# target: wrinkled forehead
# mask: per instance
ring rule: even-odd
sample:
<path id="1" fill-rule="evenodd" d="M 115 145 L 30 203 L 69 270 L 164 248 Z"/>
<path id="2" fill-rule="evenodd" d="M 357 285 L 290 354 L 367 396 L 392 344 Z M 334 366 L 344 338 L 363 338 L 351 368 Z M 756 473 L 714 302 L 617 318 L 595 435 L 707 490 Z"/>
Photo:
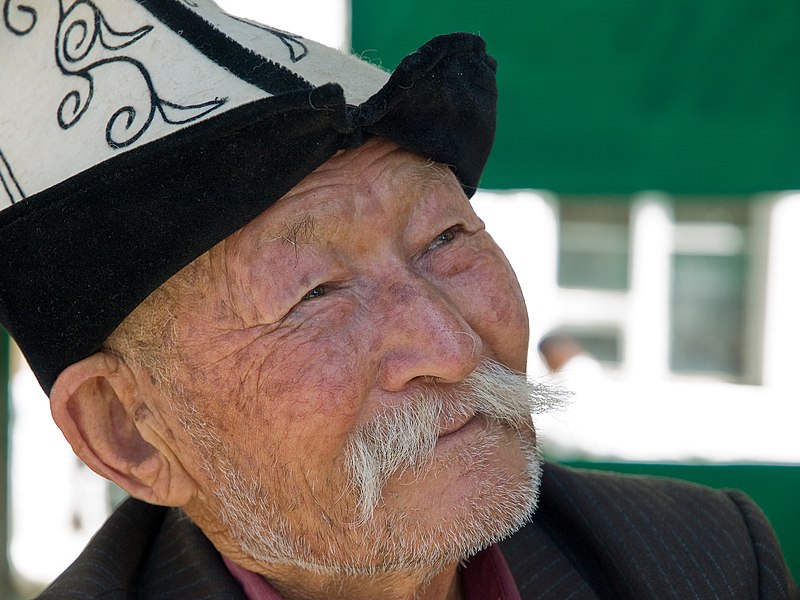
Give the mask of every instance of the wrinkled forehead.
<path id="1" fill-rule="evenodd" d="M 402 228 L 414 212 L 430 210 L 434 204 L 442 211 L 453 211 L 469 205 L 460 183 L 448 167 L 410 152 L 385 139 L 376 138 L 357 148 L 338 153 L 306 177 L 260 216 L 227 239 L 222 246 L 234 253 L 243 250 L 242 245 L 251 242 L 260 246 L 275 241 L 282 241 L 294 246 L 309 244 L 335 236 L 345 225 L 360 222 L 391 228 Z"/>
<path id="2" fill-rule="evenodd" d="M 304 178 L 278 202 L 284 202 L 289 198 L 312 192 L 316 189 L 354 184 L 367 189 L 395 186 L 403 187 L 423 186 L 448 180 L 459 185 L 453 173 L 446 166 L 412 152 L 385 138 L 373 138 L 357 148 L 340 151 Z"/>

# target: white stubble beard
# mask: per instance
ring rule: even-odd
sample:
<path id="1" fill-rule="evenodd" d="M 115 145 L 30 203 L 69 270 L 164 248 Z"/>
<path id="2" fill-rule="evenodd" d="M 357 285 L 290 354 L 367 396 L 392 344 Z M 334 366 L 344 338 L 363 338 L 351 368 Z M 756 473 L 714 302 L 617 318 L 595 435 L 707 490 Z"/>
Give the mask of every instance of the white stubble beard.
<path id="1" fill-rule="evenodd" d="M 353 433 L 347 443 L 344 461 L 350 488 L 342 501 L 353 497 L 352 522 L 347 527 L 351 541 L 333 540 L 326 551 L 312 550 L 304 535 L 281 513 L 258 478 L 250 478 L 235 464 L 213 427 L 208 425 L 183 400 L 184 427 L 205 460 L 221 522 L 234 542 L 252 559 L 274 564 L 295 565 L 320 574 L 362 576 L 427 569 L 433 574 L 450 563 L 460 561 L 515 532 L 529 520 L 536 509 L 542 467 L 531 416 L 564 405 L 567 393 L 548 383 L 532 382 L 497 363 L 486 360 L 460 384 L 439 387 L 432 383 L 400 405 L 385 409 L 379 415 Z M 388 481 L 401 476 L 430 477 L 437 468 L 434 453 L 443 420 L 452 422 L 476 413 L 487 419 L 487 428 L 457 456 L 462 465 L 482 474 L 482 487 L 447 514 L 457 517 L 439 519 L 423 529 L 409 526 L 403 513 L 394 514 L 382 495 Z M 492 464 L 487 457 L 510 429 L 517 438 L 526 467 L 524 473 L 511 473 L 502 465 Z"/>

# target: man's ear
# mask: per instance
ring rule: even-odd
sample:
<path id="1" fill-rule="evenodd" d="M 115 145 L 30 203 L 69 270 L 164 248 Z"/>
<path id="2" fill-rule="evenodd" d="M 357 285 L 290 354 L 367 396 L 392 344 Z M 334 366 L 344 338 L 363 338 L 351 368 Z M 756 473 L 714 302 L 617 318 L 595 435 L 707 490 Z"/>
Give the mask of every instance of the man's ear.
<path id="1" fill-rule="evenodd" d="M 196 492 L 196 485 L 166 440 L 172 438 L 163 421 L 152 412 L 153 408 L 141 399 L 134 374 L 123 360 L 106 352 L 100 352 L 71 365 L 60 374 L 51 391 L 50 400 L 52 416 L 78 457 L 98 474 L 112 481 L 133 496 L 154 504 L 173 506 L 184 506 Z"/>

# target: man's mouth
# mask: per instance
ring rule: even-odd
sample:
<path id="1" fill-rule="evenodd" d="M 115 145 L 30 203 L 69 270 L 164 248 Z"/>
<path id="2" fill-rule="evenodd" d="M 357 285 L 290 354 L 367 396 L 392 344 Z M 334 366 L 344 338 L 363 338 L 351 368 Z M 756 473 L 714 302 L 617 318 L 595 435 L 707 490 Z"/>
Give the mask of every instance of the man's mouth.
<path id="1" fill-rule="evenodd" d="M 481 416 L 476 413 L 460 416 L 452 421 L 445 424 L 440 430 L 438 436 L 437 445 L 454 439 L 458 437 L 479 425 L 482 420 Z"/>

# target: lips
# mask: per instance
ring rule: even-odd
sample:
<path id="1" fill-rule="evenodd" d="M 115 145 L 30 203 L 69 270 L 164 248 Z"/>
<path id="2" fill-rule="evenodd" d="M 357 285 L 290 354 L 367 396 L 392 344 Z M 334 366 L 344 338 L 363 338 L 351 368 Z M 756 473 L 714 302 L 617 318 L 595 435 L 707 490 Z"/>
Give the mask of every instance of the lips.
<path id="1" fill-rule="evenodd" d="M 457 418 L 441 427 L 438 435 L 438 439 L 441 440 L 459 432 L 477 418 L 475 412 L 467 415 L 459 415 Z"/>

